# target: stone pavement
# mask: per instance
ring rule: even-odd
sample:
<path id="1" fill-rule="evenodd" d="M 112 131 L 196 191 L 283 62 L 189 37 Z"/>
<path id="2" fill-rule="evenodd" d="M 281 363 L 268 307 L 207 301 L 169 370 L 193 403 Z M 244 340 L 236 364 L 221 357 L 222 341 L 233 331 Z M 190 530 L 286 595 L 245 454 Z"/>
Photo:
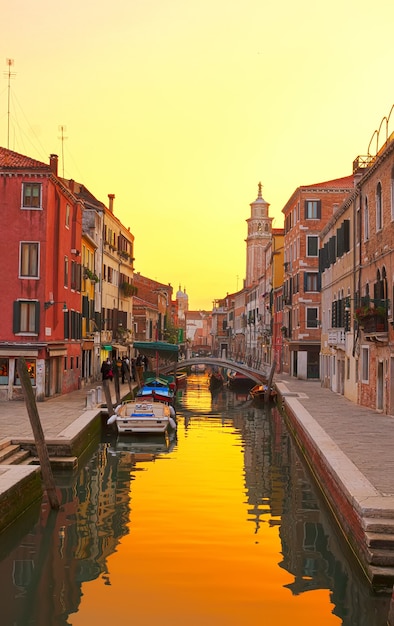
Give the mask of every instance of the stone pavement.
<path id="1" fill-rule="evenodd" d="M 96 383 L 70 393 L 59 396 L 37 403 L 37 407 L 45 437 L 51 439 L 58 437 L 62 431 L 73 424 L 82 414 L 91 409 L 88 402 L 90 390 L 101 386 L 100 381 Z M 0 440 L 5 438 L 18 439 L 33 436 L 30 421 L 24 401 L 0 401 Z M 129 385 L 120 383 L 120 396 L 124 397 L 129 391 Z M 110 383 L 112 402 L 116 405 L 114 383 Z M 104 391 L 102 393 L 102 402 L 105 403 Z M 97 408 L 96 413 L 100 412 Z"/>
<path id="2" fill-rule="evenodd" d="M 282 384 L 292 393 L 297 393 L 299 402 L 360 472 L 383 497 L 394 497 L 394 416 L 389 416 L 367 408 L 359 406 L 326 388 L 321 387 L 320 381 L 300 380 L 284 374 L 278 374 L 273 381 L 278 385 Z"/>

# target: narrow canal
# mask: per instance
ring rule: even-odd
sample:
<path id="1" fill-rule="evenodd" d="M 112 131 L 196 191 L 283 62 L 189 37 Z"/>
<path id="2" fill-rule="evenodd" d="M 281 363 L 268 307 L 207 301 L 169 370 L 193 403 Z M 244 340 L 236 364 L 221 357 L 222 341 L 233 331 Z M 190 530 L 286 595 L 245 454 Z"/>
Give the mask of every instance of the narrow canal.
<path id="1" fill-rule="evenodd" d="M 64 473 L 56 476 L 62 503 L 59 513 L 51 513 L 45 500 L 0 536 L 1 626 L 106 626 L 113 624 L 140 626 L 231 626 L 249 624 L 307 626 L 385 626 L 389 607 L 389 597 L 374 595 L 337 531 L 295 448 L 277 409 L 254 408 L 245 394 L 237 394 L 224 388 L 212 396 L 205 374 L 189 376 L 185 389 L 178 393 L 178 431 L 176 439 L 130 442 L 105 433 L 93 454 L 86 459 L 75 476 Z"/>

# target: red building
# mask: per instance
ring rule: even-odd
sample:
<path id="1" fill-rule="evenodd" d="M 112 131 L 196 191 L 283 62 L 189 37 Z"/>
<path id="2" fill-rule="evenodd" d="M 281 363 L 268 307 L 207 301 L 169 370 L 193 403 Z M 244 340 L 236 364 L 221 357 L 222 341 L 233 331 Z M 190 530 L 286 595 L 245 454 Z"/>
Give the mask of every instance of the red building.
<path id="1" fill-rule="evenodd" d="M 316 184 L 298 187 L 282 210 L 285 224 L 284 251 L 284 272 L 283 299 L 284 303 L 283 324 L 284 349 L 283 354 L 283 371 L 301 379 L 320 378 L 321 326 L 321 305 L 319 259 L 320 233 L 339 206 L 354 188 L 353 176 L 345 177 Z"/>
<path id="2" fill-rule="evenodd" d="M 0 301 L 3 321 L 0 326 L 0 399 L 20 399 L 22 394 L 16 366 L 18 357 L 25 357 L 37 400 L 77 389 L 80 383 L 81 335 L 81 261 L 82 205 L 57 175 L 58 157 L 51 154 L 49 165 L 0 147 L 0 241 L 3 265 L 0 280 Z"/>

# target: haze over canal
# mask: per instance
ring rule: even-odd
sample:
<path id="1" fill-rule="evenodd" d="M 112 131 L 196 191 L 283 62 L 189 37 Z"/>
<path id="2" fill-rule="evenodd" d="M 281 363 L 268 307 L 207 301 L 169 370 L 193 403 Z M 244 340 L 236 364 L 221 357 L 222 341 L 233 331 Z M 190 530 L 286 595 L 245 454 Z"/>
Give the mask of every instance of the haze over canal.
<path id="1" fill-rule="evenodd" d="M 248 624 L 318 626 L 383 626 L 386 622 L 390 598 L 374 595 L 336 530 L 299 457 L 277 409 L 254 408 L 244 394 L 236 394 L 225 389 L 211 396 L 206 375 L 191 375 L 184 391 L 178 394 L 178 432 L 176 440 L 134 444 L 107 434 L 75 478 L 63 473 L 57 477 L 63 507 L 59 513 L 50 513 L 45 501 L 0 536 L 0 572 L 2 583 L 2 626 L 106 625 L 113 623 L 182 626 L 228 626 Z"/>

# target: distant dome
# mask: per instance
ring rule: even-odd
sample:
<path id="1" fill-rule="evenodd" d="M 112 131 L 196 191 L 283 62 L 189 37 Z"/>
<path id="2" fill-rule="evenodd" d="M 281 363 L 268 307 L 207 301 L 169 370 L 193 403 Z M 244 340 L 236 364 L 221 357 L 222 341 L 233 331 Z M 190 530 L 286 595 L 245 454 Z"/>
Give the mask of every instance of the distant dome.
<path id="1" fill-rule="evenodd" d="M 181 288 L 181 286 L 179 286 L 179 289 L 176 294 L 176 298 L 177 300 L 182 299 L 188 299 L 188 295 L 186 294 L 186 290 L 182 291 Z"/>

